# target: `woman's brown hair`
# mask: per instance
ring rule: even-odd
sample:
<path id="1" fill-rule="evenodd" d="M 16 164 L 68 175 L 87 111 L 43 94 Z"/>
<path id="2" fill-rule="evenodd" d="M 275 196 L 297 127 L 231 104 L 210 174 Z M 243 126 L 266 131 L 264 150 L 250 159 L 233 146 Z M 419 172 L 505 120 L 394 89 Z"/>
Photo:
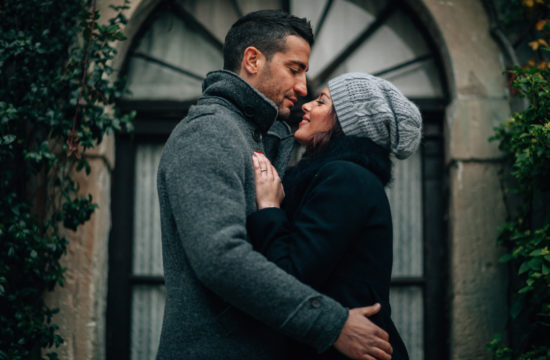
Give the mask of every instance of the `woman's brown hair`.
<path id="1" fill-rule="evenodd" d="M 332 128 L 328 131 L 314 134 L 311 142 L 306 148 L 306 152 L 311 156 L 317 154 L 324 146 L 328 144 L 330 140 L 334 137 L 343 135 L 343 131 L 339 123 L 336 112 L 336 111 L 333 105 L 331 111 Z"/>

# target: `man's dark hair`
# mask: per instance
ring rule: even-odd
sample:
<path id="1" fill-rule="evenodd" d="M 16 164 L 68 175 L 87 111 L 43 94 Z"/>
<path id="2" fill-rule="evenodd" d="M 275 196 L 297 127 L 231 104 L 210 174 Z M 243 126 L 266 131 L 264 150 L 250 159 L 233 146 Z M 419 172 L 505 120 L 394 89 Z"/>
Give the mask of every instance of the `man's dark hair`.
<path id="1" fill-rule="evenodd" d="M 223 52 L 224 58 L 224 69 L 236 72 L 239 70 L 243 55 L 245 49 L 250 46 L 254 46 L 264 54 L 268 62 L 274 54 L 285 50 L 285 40 L 288 35 L 296 35 L 306 40 L 311 47 L 313 43 L 313 35 L 310 23 L 304 18 L 299 18 L 289 14 L 281 10 L 260 10 L 246 15 L 239 19 L 231 28 L 226 36 Z"/>

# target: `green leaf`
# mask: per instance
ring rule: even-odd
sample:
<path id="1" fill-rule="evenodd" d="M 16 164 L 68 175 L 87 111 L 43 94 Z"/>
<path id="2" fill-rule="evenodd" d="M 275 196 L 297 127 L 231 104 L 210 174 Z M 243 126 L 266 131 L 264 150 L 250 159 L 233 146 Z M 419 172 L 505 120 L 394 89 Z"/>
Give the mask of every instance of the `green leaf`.
<path id="1" fill-rule="evenodd" d="M 0 145 L 8 145 L 12 143 L 17 139 L 16 135 L 10 134 L 3 136 L 0 141 Z"/>
<path id="2" fill-rule="evenodd" d="M 500 263 L 504 263 L 509 261 L 513 259 L 514 258 L 513 255 L 508 253 L 508 254 L 503 255 L 498 261 Z"/>
<path id="3" fill-rule="evenodd" d="M 522 298 L 515 298 L 511 305 L 510 312 L 512 318 L 514 319 L 518 317 L 521 312 L 523 308 L 522 302 Z"/>
<path id="4" fill-rule="evenodd" d="M 532 256 L 541 256 L 550 255 L 550 250 L 546 247 L 544 248 L 542 248 L 534 250 L 528 255 Z"/>
<path id="5" fill-rule="evenodd" d="M 51 323 L 53 313 L 41 301 L 43 292 L 63 284 L 64 269 L 60 264 L 59 259 L 66 251 L 67 242 L 59 233 L 60 223 L 67 218 L 61 209 L 50 208 L 53 201 L 44 202 L 44 218 L 38 220 L 31 214 L 28 202 L 17 194 L 34 195 L 36 189 L 28 188 L 40 180 L 63 200 L 70 203 L 68 217 L 72 217 L 72 225 L 77 226 L 86 221 L 97 206 L 84 195 L 77 194 L 79 187 L 73 176 L 72 170 L 74 158 L 65 158 L 66 138 L 71 128 L 82 77 L 82 61 L 87 55 L 89 63 L 84 97 L 89 103 L 82 107 L 76 131 L 78 145 L 93 147 L 108 133 L 118 133 L 123 123 L 129 129 L 133 117 L 127 118 L 115 112 L 107 116 L 105 108 L 110 108 L 125 93 L 124 86 L 111 84 L 102 77 L 115 73 L 109 62 L 115 55 L 114 40 L 123 38 L 120 28 L 126 20 L 119 11 L 112 19 L 107 19 L 110 26 L 96 24 L 104 33 L 102 42 L 94 38 L 87 54 L 87 41 L 93 19 L 99 19 L 99 12 L 92 16 L 89 2 L 73 1 L 65 2 L 45 1 L 8 1 L 6 6 L 0 6 L 0 21 L 3 29 L 0 33 L 0 69 L 2 81 L 0 89 L 0 155 L 3 165 L 0 182 L 2 187 L 0 214 L 0 292 L 3 302 L 0 331 L 0 359 L 20 360 L 31 358 L 28 349 L 34 347 L 37 354 L 47 354 L 39 345 L 56 346 L 62 343 L 57 326 Z M 41 356 L 57 360 L 55 352 Z M 90 166 L 82 165 L 87 173 L 93 170 Z M 10 308 L 11 304 L 17 304 L 18 309 Z M 99 35 L 99 30 L 94 32 L 94 37 Z"/>
<path id="6" fill-rule="evenodd" d="M 518 274 L 522 274 L 531 269 L 528 262 L 523 262 L 520 267 L 518 271 Z"/>
<path id="7" fill-rule="evenodd" d="M 526 286 L 522 288 L 518 291 L 518 294 L 523 294 L 527 292 L 531 291 L 534 289 L 530 286 Z"/>
<path id="8" fill-rule="evenodd" d="M 531 259 L 528 263 L 530 269 L 536 271 L 540 270 L 542 263 L 542 259 L 538 258 L 533 258 L 535 259 Z"/>

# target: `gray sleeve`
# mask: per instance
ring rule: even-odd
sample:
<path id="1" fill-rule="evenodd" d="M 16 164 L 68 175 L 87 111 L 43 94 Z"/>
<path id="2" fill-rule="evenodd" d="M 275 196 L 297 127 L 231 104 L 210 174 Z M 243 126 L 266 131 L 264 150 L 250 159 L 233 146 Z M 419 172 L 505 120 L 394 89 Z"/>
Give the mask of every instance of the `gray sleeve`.
<path id="1" fill-rule="evenodd" d="M 303 284 L 279 268 L 253 249 L 246 236 L 245 179 L 247 168 L 252 166 L 249 146 L 239 130 L 228 126 L 220 131 L 220 121 L 199 121 L 189 124 L 183 137 L 172 142 L 168 161 L 161 169 L 172 212 L 176 222 L 179 236 L 189 261 L 199 280 L 208 288 L 234 306 L 287 335 L 299 341 L 307 343 L 319 351 L 323 351 L 332 345 L 337 338 L 348 316 L 348 310 L 338 303 Z"/>

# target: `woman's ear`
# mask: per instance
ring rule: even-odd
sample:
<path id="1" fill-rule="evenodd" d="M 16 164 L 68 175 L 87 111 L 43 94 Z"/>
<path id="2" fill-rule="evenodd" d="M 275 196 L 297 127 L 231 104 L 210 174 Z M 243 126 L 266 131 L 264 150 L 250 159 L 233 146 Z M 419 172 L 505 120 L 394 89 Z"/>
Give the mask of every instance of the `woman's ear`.
<path id="1" fill-rule="evenodd" d="M 241 76 L 253 76 L 260 72 L 266 61 L 265 57 L 260 50 L 252 46 L 245 48 L 241 65 Z"/>

